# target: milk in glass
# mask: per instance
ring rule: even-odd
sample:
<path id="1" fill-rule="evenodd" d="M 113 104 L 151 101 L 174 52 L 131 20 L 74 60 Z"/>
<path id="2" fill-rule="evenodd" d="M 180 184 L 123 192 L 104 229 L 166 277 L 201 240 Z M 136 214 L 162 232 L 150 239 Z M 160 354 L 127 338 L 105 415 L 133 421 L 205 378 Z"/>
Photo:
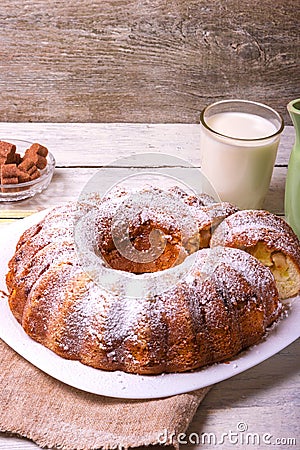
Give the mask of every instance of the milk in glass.
<path id="1" fill-rule="evenodd" d="M 276 125 L 267 119 L 258 115 L 249 113 L 232 111 L 217 113 L 205 118 L 206 127 L 201 126 L 201 168 L 218 193 L 222 200 L 232 202 L 242 209 L 254 209 L 261 208 L 268 189 L 276 157 L 279 139 Z"/>

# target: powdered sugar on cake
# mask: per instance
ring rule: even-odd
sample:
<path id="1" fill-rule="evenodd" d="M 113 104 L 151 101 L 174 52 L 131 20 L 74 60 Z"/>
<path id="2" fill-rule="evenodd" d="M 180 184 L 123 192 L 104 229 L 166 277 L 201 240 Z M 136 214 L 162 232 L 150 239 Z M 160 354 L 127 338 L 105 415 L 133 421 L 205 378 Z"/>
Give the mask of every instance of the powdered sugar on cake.
<path id="1" fill-rule="evenodd" d="M 9 280 L 11 309 L 29 335 L 63 357 L 75 359 L 97 368 L 149 374 L 189 370 L 229 358 L 260 339 L 269 325 L 279 316 L 281 308 L 273 276 L 258 260 L 241 250 L 220 247 L 201 249 L 201 244 L 209 240 L 213 227 L 237 209 L 231 205 L 184 195 L 176 190 L 165 192 L 155 188 L 136 193 L 120 192 L 100 200 L 96 195 L 87 200 L 52 210 L 37 227 L 24 233 L 19 242 L 19 247 L 10 264 Z M 132 227 L 133 231 L 129 238 L 133 240 L 139 234 L 134 230 L 145 229 L 150 225 L 161 227 L 166 243 L 182 247 L 181 259 L 165 270 L 138 274 L 111 268 L 105 258 L 101 257 L 98 235 L 105 236 L 105 245 L 109 252 L 117 250 L 112 232 Z M 22 296 L 23 310 L 16 300 L 16 295 Z M 147 253 L 136 245 L 135 250 Z M 199 243 L 195 242 L 199 234 Z"/>

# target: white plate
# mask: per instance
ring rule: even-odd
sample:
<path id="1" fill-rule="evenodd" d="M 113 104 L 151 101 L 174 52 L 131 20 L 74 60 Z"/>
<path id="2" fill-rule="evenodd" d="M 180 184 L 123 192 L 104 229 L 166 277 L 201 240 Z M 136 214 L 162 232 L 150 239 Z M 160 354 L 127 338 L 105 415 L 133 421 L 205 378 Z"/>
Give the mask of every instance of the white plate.
<path id="1" fill-rule="evenodd" d="M 65 360 L 31 339 L 26 334 L 11 314 L 7 301 L 0 299 L 0 337 L 14 350 L 38 368 L 57 379 L 69 385 L 88 392 L 108 396 L 122 398 L 159 398 L 187 392 L 213 384 L 229 378 L 258 364 L 280 351 L 299 337 L 300 309 L 300 297 L 296 297 L 293 301 L 289 315 L 281 320 L 278 324 L 269 331 L 265 340 L 249 349 L 244 351 L 229 363 L 220 363 L 189 373 L 167 374 L 152 376 L 144 376 L 124 373 L 119 371 L 109 372 L 98 370 L 84 365 L 76 361 Z M 44 211 L 18 221 L 1 230 L 0 243 L 0 289 L 6 291 L 5 277 L 7 270 L 7 263 L 14 253 L 16 244 L 22 232 L 30 226 L 42 219 L 47 211 Z"/>

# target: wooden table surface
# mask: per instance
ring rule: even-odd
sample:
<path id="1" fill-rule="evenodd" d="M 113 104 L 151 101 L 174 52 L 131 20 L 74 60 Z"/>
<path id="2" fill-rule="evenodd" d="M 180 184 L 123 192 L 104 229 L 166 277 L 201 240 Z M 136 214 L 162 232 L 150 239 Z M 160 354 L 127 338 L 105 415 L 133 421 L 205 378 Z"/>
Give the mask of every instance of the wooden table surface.
<path id="1" fill-rule="evenodd" d="M 76 199 L 87 182 L 101 167 L 106 166 L 113 171 L 112 163 L 121 157 L 148 152 L 163 153 L 181 158 L 199 167 L 200 130 L 199 125 L 179 124 L 148 125 L 144 124 L 92 124 L 68 123 L 64 124 L 46 123 L 0 123 L 0 139 L 20 139 L 39 142 L 47 146 L 55 156 L 57 164 L 52 183 L 46 191 L 31 199 L 20 202 L 0 204 L 0 232 L 7 223 L 19 219 L 42 209 Z M 269 448 L 272 441 L 272 448 L 300 448 L 299 424 L 300 420 L 299 404 L 300 400 L 299 390 L 300 346 L 298 340 L 268 360 L 245 372 L 214 386 L 200 406 L 187 433 L 188 437 L 195 433 L 214 433 L 220 441 L 223 433 L 234 433 L 242 426 L 246 427 L 249 433 L 258 433 L 260 444 L 251 442 L 244 447 L 228 441 L 222 445 L 195 445 L 190 443 L 184 448 L 225 448 Z M 269 193 L 265 203 L 265 208 L 279 215 L 284 215 L 284 191 L 288 160 L 294 138 L 294 130 L 290 126 L 285 128 L 281 141 Z M 30 441 L 0 433 L 0 449 L 33 449 L 38 447 Z"/>
<path id="2" fill-rule="evenodd" d="M 46 0 L 0 0 L 0 83 L 1 91 L 0 116 L 4 121 L 63 122 L 109 122 L 196 123 L 203 107 L 217 100 L 228 98 L 246 98 L 266 103 L 280 112 L 287 123 L 291 123 L 286 108 L 287 103 L 299 94 L 299 2 L 292 0 L 252 0 L 250 8 L 248 1 L 232 0 L 153 0 L 149 1 L 115 0 L 63 0 L 50 2 Z"/>

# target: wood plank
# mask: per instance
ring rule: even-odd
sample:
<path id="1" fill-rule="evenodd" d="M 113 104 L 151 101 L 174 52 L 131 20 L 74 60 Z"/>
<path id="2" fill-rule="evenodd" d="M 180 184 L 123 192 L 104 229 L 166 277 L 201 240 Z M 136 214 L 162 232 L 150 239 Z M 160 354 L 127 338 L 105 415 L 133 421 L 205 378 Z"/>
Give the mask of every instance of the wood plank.
<path id="1" fill-rule="evenodd" d="M 0 212 L 0 216 L 1 214 L 0 220 L 3 221 L 9 220 L 13 220 L 30 216 L 31 215 L 38 211 L 33 209 L 27 210 L 19 210 L 15 208 L 13 209 L 2 209 L 1 207 Z M 16 204 L 13 205 L 16 206 Z"/>
<path id="2" fill-rule="evenodd" d="M 284 206 L 285 184 L 286 180 L 287 168 L 285 167 L 275 167 L 273 173 L 270 185 L 269 191 L 265 200 L 264 205 L 264 209 L 268 210 L 273 213 L 280 215 L 284 215 Z"/>
<path id="3" fill-rule="evenodd" d="M 154 0 L 150 2 L 97 0 L 50 2 L 46 0 L 31 1 L 15 0 L 2 0 L 0 6 L 1 118 L 6 121 L 117 122 L 175 122 L 196 123 L 201 109 L 207 104 L 222 98 L 247 98 L 265 102 L 278 109 L 289 121 L 285 106 L 299 91 L 298 59 L 299 36 L 297 19 L 298 3 L 292 0 L 254 0 L 250 4 L 236 0 L 208 2 L 204 0 Z"/>
<path id="4" fill-rule="evenodd" d="M 31 441 L 24 438 L 5 434 L 4 433 L 0 433 L 0 449 L 3 450 L 36 450 L 40 448 L 38 445 Z"/>
<path id="5" fill-rule="evenodd" d="M 299 444 L 299 413 L 300 409 L 299 382 L 300 358 L 300 341 L 299 339 L 292 344 L 264 362 L 230 379 L 217 384 L 208 394 L 200 406 L 189 428 L 187 434 L 193 433 L 212 432 L 220 439 L 223 433 L 237 432 L 237 424 L 241 422 L 246 423 L 248 433 L 258 433 L 262 439 L 264 432 L 272 435 L 273 446 L 275 438 L 296 438 L 296 443 L 285 448 L 298 448 Z M 227 438 L 224 445 L 209 446 L 193 445 L 183 446 L 189 450 L 193 449 L 226 448 L 249 448 L 242 445 L 232 444 Z M 261 439 L 261 445 L 256 445 L 252 448 L 268 448 L 272 445 L 263 444 Z"/>
<path id="6" fill-rule="evenodd" d="M 122 124 L 92 124 L 78 123 L 74 124 L 44 123 L 10 123 L 0 122 L 0 139 L 7 140 L 20 139 L 42 143 L 47 146 L 54 155 L 56 159 L 58 167 L 101 166 L 110 164 L 117 159 L 147 152 L 162 153 L 184 159 L 194 165 L 200 166 L 200 124 L 134 124 L 130 123 Z M 287 165 L 294 140 L 295 134 L 293 126 L 286 126 L 281 139 L 276 162 L 277 165 Z"/>
<path id="7" fill-rule="evenodd" d="M 135 173 L 134 169 L 106 168 L 108 169 L 88 168 L 57 168 L 54 174 L 53 179 L 48 189 L 32 198 L 18 202 L 5 203 L 4 207 L 0 202 L 0 217 L 4 214 L 5 218 L 24 217 L 30 209 L 35 212 L 77 199 L 82 192 L 93 177 L 98 174 L 100 181 L 103 173 L 103 183 L 105 182 L 107 186 L 112 187 L 118 181 L 129 175 Z M 265 202 L 264 208 L 276 214 L 284 214 L 284 200 L 285 180 L 287 171 L 287 167 L 275 167 L 274 170 L 269 192 Z M 156 184 L 161 183 L 162 188 L 165 184 L 165 180 L 157 175 L 149 175 L 141 177 L 138 182 L 134 179 L 134 185 L 144 186 L 145 183 Z M 183 180 L 183 176 L 188 177 L 186 174 L 189 169 L 177 168 L 164 168 L 164 174 Z M 174 185 L 173 179 L 167 179 L 167 185 Z M 17 206 L 17 213 L 14 211 Z M 157 170 L 158 173 L 163 171 Z M 139 170 L 140 174 L 143 171 Z"/>
<path id="8" fill-rule="evenodd" d="M 16 220 L 18 219 L 4 219 L 0 218 L 0 232 L 1 230 L 4 226 L 5 226 L 10 223 L 12 223 Z M 21 216 L 20 219 L 22 218 Z"/>

